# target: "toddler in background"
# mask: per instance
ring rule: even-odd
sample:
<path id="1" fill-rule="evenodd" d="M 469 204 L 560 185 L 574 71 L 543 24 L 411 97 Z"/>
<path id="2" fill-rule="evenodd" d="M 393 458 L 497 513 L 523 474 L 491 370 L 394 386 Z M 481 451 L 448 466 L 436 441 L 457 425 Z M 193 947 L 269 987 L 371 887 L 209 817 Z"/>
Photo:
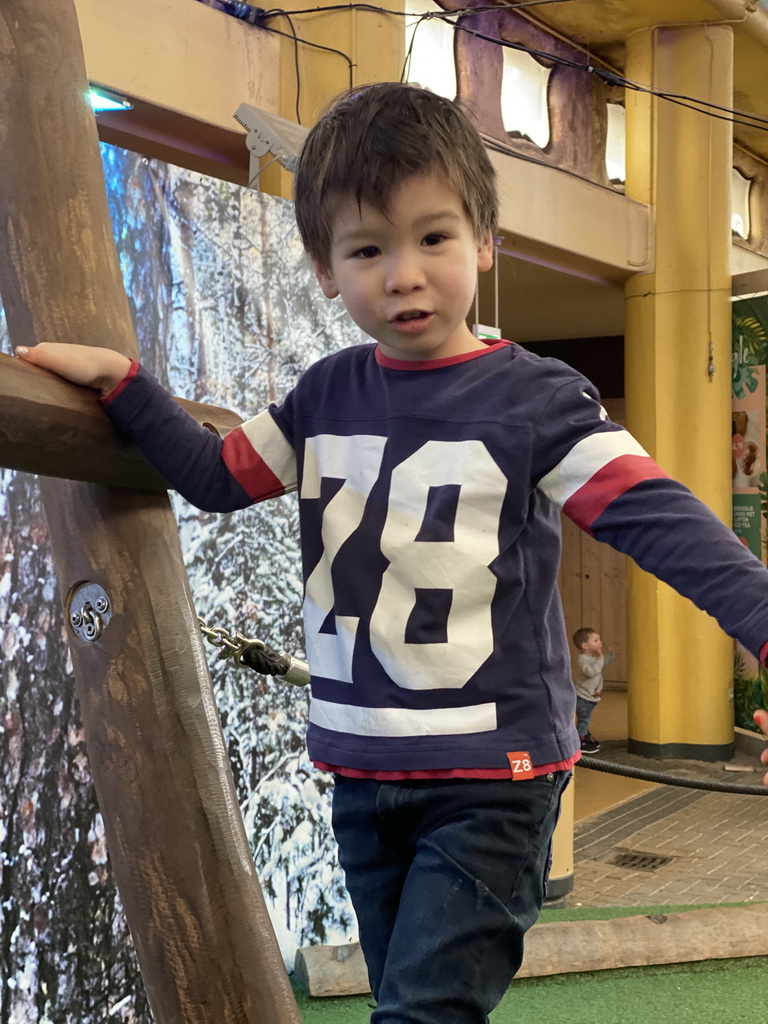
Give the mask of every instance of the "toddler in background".
<path id="1" fill-rule="evenodd" d="M 604 684 L 603 669 L 615 659 L 615 652 L 611 651 L 603 655 L 603 647 L 600 635 L 590 627 L 583 627 L 574 632 L 573 641 L 578 651 L 577 661 L 578 669 L 574 681 L 576 692 L 576 722 L 582 753 L 593 754 L 599 752 L 600 744 L 590 733 L 590 722 L 592 714 L 601 697 Z"/>

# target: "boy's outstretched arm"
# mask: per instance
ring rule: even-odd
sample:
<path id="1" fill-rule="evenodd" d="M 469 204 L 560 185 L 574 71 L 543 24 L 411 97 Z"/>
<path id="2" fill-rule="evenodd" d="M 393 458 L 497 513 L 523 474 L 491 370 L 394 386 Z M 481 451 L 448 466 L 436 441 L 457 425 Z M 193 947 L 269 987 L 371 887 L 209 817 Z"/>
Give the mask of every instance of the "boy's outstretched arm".
<path id="1" fill-rule="evenodd" d="M 639 565 L 716 618 L 722 629 L 768 665 L 768 568 L 738 540 L 732 530 L 682 484 L 670 478 L 627 431 L 608 420 L 600 407 L 598 394 L 589 382 L 570 371 L 571 377 L 556 391 L 540 421 L 538 454 L 546 470 L 535 483 L 580 528 L 632 558 Z"/>
<path id="2" fill-rule="evenodd" d="M 633 558 L 637 563 L 715 617 L 723 629 L 738 640 L 764 664 L 768 664 L 768 568 L 739 541 L 733 531 L 683 485 L 669 477 L 624 429 L 610 422 L 600 408 L 598 394 L 588 381 L 578 378 L 566 382 L 555 397 L 550 415 L 542 420 L 542 432 L 547 443 L 541 446 L 550 463 L 537 485 L 581 528 Z M 757 710 L 754 721 L 768 737 L 768 710 Z M 768 749 L 760 758 L 768 766 Z M 763 780 L 768 787 L 768 772 Z"/>
<path id="3" fill-rule="evenodd" d="M 14 352 L 20 359 L 49 370 L 74 383 L 100 391 L 102 395 L 106 395 L 124 379 L 131 366 L 131 361 L 128 357 L 110 349 L 69 344 L 41 342 L 35 347 L 19 346 Z"/>

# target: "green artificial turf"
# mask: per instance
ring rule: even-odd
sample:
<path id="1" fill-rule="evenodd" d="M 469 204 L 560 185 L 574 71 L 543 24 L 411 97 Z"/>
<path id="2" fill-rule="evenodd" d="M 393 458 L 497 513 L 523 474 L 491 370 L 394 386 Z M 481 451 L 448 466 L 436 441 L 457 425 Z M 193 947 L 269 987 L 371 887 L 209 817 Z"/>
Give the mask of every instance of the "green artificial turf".
<path id="1" fill-rule="evenodd" d="M 554 910 L 543 909 L 537 922 L 542 923 L 552 923 L 562 921 L 595 920 L 606 920 L 631 916 L 669 914 L 709 909 L 722 909 L 730 907 L 740 907 L 756 905 L 761 901 L 743 901 L 723 904 L 669 905 L 645 907 L 600 907 L 566 908 Z"/>
<path id="2" fill-rule="evenodd" d="M 768 956 L 619 969 L 516 980 L 500 1005 L 491 1015 L 492 1024 L 629 1024 L 756 1024 L 767 1017 L 764 1002 L 765 983 L 768 976 Z M 312 999 L 299 992 L 297 997 L 304 1024 L 369 1024 L 371 996 L 336 999 Z M 625 916 L 682 912 L 707 908 L 703 906 L 665 906 L 640 908 L 583 908 L 543 911 L 542 922 L 573 920 L 602 920 Z M 753 905 L 741 903 L 728 906 Z"/>

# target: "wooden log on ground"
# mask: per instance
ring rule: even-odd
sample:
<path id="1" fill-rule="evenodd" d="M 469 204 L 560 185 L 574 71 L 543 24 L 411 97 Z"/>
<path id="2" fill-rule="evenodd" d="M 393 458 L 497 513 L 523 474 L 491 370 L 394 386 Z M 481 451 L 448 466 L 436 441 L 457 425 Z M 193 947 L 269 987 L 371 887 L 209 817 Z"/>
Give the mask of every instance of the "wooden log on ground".
<path id="1" fill-rule="evenodd" d="M 526 952 L 519 978 L 627 967 L 768 955 L 768 904 L 742 908 L 717 908 L 666 914 L 635 916 L 608 920 L 547 923 L 534 926 L 526 939 Z"/>
<path id="2" fill-rule="evenodd" d="M 101 407 L 97 393 L 90 389 L 71 384 L 44 369 L 0 353 L 0 466 L 23 472 L 112 486 L 165 491 L 167 486 L 149 465 L 140 452 L 117 432 Z M 181 399 L 176 399 L 194 418 L 223 437 L 243 420 L 228 410 Z"/>
<path id="3" fill-rule="evenodd" d="M 91 767 L 104 822 L 110 856 L 156 1023 L 166 1024 L 299 1024 L 300 1018 L 260 890 L 237 801 L 178 542 L 176 525 L 166 494 L 45 479 L 42 490 L 64 609 L 84 581 L 101 586 L 108 597 L 110 620 L 95 643 L 71 634 L 70 642 Z M 48 0 L 4 0 L 0 9 L 0 288 L 13 346 L 46 340 L 108 346 L 135 357 L 137 348 L 111 232 L 94 117 L 86 100 L 87 82 L 73 1 L 59 0 L 53 11 Z"/>
<path id="4" fill-rule="evenodd" d="M 335 997 L 367 994 L 371 992 L 367 971 L 360 944 L 354 942 L 344 945 L 315 945 L 300 948 L 296 954 L 294 969 L 294 977 L 298 986 L 313 997 Z"/>
<path id="5" fill-rule="evenodd" d="M 525 957 L 517 978 L 535 977 L 618 968 L 768 955 L 768 904 L 740 908 L 718 908 L 648 916 L 642 915 L 607 920 L 546 923 L 535 925 L 526 936 Z M 365 994 L 370 991 L 366 970 L 359 943 L 342 946 L 311 946 L 300 949 L 296 955 L 295 976 L 299 984 L 312 996 L 327 997 Z"/>

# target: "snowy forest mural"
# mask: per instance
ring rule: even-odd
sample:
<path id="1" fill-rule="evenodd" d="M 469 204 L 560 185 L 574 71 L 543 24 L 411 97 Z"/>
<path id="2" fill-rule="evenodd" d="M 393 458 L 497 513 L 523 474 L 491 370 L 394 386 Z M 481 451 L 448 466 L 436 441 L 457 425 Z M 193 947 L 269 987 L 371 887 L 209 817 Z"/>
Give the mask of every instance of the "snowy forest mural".
<path id="1" fill-rule="evenodd" d="M 150 1024 L 151 1019 L 105 847 L 103 828 L 93 789 L 44 518 L 34 477 L 0 468 L 0 757 L 0 1024 L 85 1024 L 106 1020 Z M 102 152 L 112 223 L 143 361 L 176 396 L 226 407 L 246 418 L 284 395 L 304 368 L 327 353 L 362 340 L 341 304 L 324 300 L 303 254 L 290 203 L 105 146 Z M 288 966 L 298 945 L 354 938 L 354 921 L 338 867 L 330 827 L 329 777 L 313 769 L 303 748 L 308 692 L 218 660 L 210 647 L 212 676 L 240 802 L 258 872 Z M 226 516 L 201 513 L 172 495 L 197 612 L 208 622 L 261 637 L 276 648 L 303 657 L 297 503 L 294 495 Z M 10 351 L 4 320 L 0 314 L 0 347 Z"/>

